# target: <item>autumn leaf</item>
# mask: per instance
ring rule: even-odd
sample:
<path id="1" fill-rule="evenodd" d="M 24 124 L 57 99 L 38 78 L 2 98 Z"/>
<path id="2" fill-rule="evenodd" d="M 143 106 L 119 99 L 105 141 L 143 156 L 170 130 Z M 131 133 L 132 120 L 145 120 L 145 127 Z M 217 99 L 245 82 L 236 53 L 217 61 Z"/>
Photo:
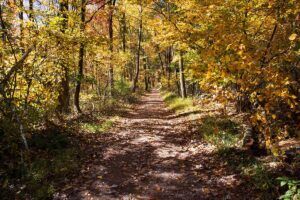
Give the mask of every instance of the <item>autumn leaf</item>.
<path id="1" fill-rule="evenodd" d="M 292 41 L 296 39 L 297 38 L 297 34 L 295 33 L 294 33 L 289 36 L 289 40 Z"/>

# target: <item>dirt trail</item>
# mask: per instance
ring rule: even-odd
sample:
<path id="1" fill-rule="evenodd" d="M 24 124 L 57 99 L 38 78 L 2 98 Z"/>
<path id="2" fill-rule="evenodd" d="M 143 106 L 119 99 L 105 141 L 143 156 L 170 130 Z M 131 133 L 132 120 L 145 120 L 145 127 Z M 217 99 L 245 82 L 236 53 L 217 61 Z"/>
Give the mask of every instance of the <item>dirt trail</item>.
<path id="1" fill-rule="evenodd" d="M 69 180 L 70 183 L 60 193 L 56 195 L 56 199 L 155 199 L 245 199 L 245 191 L 241 186 L 241 182 L 239 176 L 230 171 L 223 163 L 213 156 L 213 147 L 200 141 L 194 141 L 185 136 L 191 131 L 188 125 L 189 121 L 188 117 L 178 117 L 168 110 L 165 106 L 158 92 L 155 91 L 143 97 L 139 105 L 133 110 L 120 119 L 113 129 L 103 138 L 101 146 L 93 154 L 93 162 L 83 168 L 80 175 L 73 180 Z"/>

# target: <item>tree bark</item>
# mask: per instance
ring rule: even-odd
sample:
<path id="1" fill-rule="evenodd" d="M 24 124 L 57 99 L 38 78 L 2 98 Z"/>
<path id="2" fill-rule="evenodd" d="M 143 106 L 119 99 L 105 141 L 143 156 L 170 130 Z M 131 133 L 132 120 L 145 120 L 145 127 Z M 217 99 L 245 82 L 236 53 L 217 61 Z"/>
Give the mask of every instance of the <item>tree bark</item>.
<path id="1" fill-rule="evenodd" d="M 144 64 L 143 62 L 144 70 L 144 85 L 145 83 L 144 87 L 145 85 L 145 91 L 149 91 L 149 78 L 147 68 L 147 58 L 144 58 Z"/>
<path id="2" fill-rule="evenodd" d="M 187 96 L 186 87 L 184 73 L 184 68 L 183 57 L 182 52 L 180 52 L 179 63 L 179 68 L 180 78 L 180 82 L 181 94 L 182 98 L 186 98 Z"/>
<path id="3" fill-rule="evenodd" d="M 83 42 L 80 43 L 79 52 L 79 58 L 78 69 L 78 73 L 76 81 L 76 85 L 74 97 L 74 102 L 75 108 L 78 113 L 80 113 L 82 112 L 80 106 L 80 96 L 81 86 L 82 80 L 84 76 L 83 72 L 84 64 L 84 60 L 85 46 Z M 81 17 L 81 21 L 80 30 L 82 34 L 84 33 L 85 29 L 85 20 L 86 4 L 86 0 L 82 0 L 81 3 L 81 11 L 80 13 Z"/>
<path id="4" fill-rule="evenodd" d="M 168 88 L 170 91 L 171 87 L 171 68 L 172 52 L 172 47 L 168 47 L 166 51 L 166 70 L 168 82 Z"/>
<path id="5" fill-rule="evenodd" d="M 122 25 L 121 23 L 122 29 L 122 44 L 123 52 L 126 52 L 126 36 L 127 30 L 126 19 L 126 15 L 124 11 L 122 15 L 122 21 L 121 19 Z"/>
<path id="6" fill-rule="evenodd" d="M 61 82 L 61 87 L 59 91 L 58 102 L 59 100 L 58 111 L 61 113 L 69 113 L 70 111 L 70 96 L 69 89 L 70 91 L 69 82 L 69 70 L 67 66 L 63 63 L 60 64 L 63 70 L 63 76 Z M 59 15 L 63 18 L 61 30 L 62 33 L 65 33 L 65 31 L 67 28 L 68 14 L 67 16 L 68 6 L 68 1 L 61 0 L 59 3 L 60 9 Z"/>
<path id="7" fill-rule="evenodd" d="M 142 4 L 140 0 L 139 10 L 140 16 L 139 22 L 140 20 L 138 35 L 138 46 L 136 58 L 136 71 L 134 79 L 133 78 L 132 92 L 136 92 L 139 75 L 140 67 L 140 56 L 141 48 L 142 34 L 142 30 L 143 26 L 142 21 L 142 14 L 143 10 L 142 9 Z"/>
<path id="8" fill-rule="evenodd" d="M 178 69 L 179 68 L 175 67 L 175 77 L 177 90 L 177 94 L 180 96 L 181 96 L 181 92 L 180 81 L 178 81 Z"/>
<path id="9" fill-rule="evenodd" d="M 116 0 L 112 0 L 111 2 L 110 0 L 109 9 L 108 25 L 109 31 L 109 49 L 110 53 L 109 70 L 109 96 L 111 97 L 113 96 L 114 84 L 114 75 L 113 58 L 113 50 L 114 52 L 113 45 L 113 16 L 114 8 Z"/>
<path id="10" fill-rule="evenodd" d="M 3 19 L 3 11 L 1 3 L 0 6 L 0 24 L 1 30 L 5 30 L 6 28 L 5 23 Z M 5 31 L 1 31 L 1 38 L 3 43 L 5 44 L 6 39 L 6 35 Z"/>
<path id="11" fill-rule="evenodd" d="M 29 11 L 28 18 L 33 21 L 33 0 L 29 0 Z"/>
<path id="12" fill-rule="evenodd" d="M 121 17 L 120 24 L 120 35 L 122 43 L 121 42 L 123 52 L 126 53 L 126 34 L 127 30 L 126 21 L 126 16 L 125 12 L 123 12 Z M 126 62 L 122 71 L 122 81 L 124 81 L 128 76 L 127 77 L 128 71 L 128 65 Z"/>

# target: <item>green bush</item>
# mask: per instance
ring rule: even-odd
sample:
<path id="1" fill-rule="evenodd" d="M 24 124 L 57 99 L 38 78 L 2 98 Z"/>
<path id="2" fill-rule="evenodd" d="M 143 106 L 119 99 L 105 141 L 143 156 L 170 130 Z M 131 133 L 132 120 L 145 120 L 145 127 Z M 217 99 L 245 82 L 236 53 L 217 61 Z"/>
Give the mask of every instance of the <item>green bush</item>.
<path id="1" fill-rule="evenodd" d="M 176 111 L 177 113 L 181 113 L 190 111 L 194 111 L 198 109 L 198 107 L 194 105 L 193 100 L 192 98 L 183 98 L 179 97 L 173 93 L 168 92 L 164 94 L 163 97 L 164 102 L 167 104 L 170 109 Z"/>
<path id="2" fill-rule="evenodd" d="M 202 124 L 199 129 L 200 134 L 203 136 L 204 140 L 209 142 L 217 146 L 218 147 L 232 147 L 236 145 L 243 135 L 239 134 L 238 126 L 239 125 L 228 119 L 224 119 L 213 117 L 207 117 L 202 120 Z"/>
<path id="3" fill-rule="evenodd" d="M 47 158 L 43 158 L 37 157 L 30 165 L 23 183 L 27 186 L 26 187 L 24 192 L 29 193 L 32 199 L 50 199 L 53 195 L 55 191 L 54 182 L 73 173 L 78 169 L 79 164 L 78 157 L 79 153 L 77 148 L 66 148 L 68 149 L 63 149 L 57 150 L 59 149 L 52 150 L 52 156 Z"/>
<path id="4" fill-rule="evenodd" d="M 115 82 L 115 98 L 117 98 L 129 103 L 133 103 L 137 101 L 137 100 L 136 96 L 132 93 L 131 88 L 131 83 L 122 79 Z"/>
<path id="5" fill-rule="evenodd" d="M 233 170 L 237 173 L 243 176 L 248 180 L 247 183 L 251 185 L 257 192 L 261 199 L 274 199 L 278 196 L 276 186 L 274 175 L 270 172 L 269 172 L 262 162 L 257 159 L 252 155 L 248 152 L 238 148 L 234 147 L 224 147 L 217 150 L 216 154 L 220 159 L 224 159 L 224 162 Z"/>
<path id="6" fill-rule="evenodd" d="M 286 191 L 284 195 L 280 196 L 279 200 L 280 199 L 289 200 L 296 200 L 300 199 L 300 180 L 296 180 L 286 177 L 280 177 L 276 179 L 279 181 L 280 181 L 280 185 L 281 187 L 285 187 Z"/>
<path id="7" fill-rule="evenodd" d="M 108 130 L 112 127 L 114 123 L 117 119 L 117 117 L 112 117 L 110 118 L 105 120 L 101 123 L 83 123 L 81 125 L 81 130 L 82 130 L 88 133 L 102 133 Z"/>

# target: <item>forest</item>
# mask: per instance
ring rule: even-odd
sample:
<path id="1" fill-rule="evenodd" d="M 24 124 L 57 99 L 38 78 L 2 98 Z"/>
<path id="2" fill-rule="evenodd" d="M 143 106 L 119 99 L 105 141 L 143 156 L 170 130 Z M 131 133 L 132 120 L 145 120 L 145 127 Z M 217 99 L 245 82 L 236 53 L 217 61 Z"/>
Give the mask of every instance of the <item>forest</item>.
<path id="1" fill-rule="evenodd" d="M 192 199 L 274 199 L 297 200 L 300 196 L 300 0 L 64 0 L 0 0 L 0 199 L 92 199 Z"/>

